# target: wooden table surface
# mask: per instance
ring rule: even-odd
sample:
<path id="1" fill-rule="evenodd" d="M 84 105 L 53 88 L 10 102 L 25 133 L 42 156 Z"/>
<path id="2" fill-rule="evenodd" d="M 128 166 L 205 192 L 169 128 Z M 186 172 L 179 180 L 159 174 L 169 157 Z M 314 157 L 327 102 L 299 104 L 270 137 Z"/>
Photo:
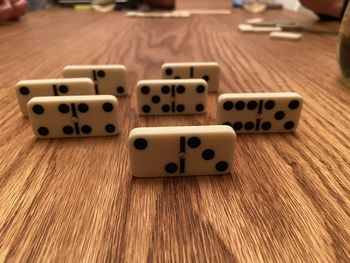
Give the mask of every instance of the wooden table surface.
<path id="1" fill-rule="evenodd" d="M 73 261 L 152 262 L 156 261 L 201 262 L 350 262 L 350 116 L 349 112 L 350 90 L 342 84 L 336 58 L 336 35 L 305 34 L 303 40 L 297 43 L 270 40 L 267 35 L 240 34 L 236 25 L 251 16 L 237 10 L 231 15 L 195 15 L 186 19 L 149 19 L 129 18 L 120 13 L 108 13 L 76 12 L 69 9 L 53 9 L 29 14 L 22 21 L 0 26 L 0 261 Z M 176 61 L 218 61 L 222 70 L 220 93 L 241 92 L 296 91 L 304 97 L 304 106 L 299 126 L 295 134 L 238 135 L 236 154 L 232 175 L 154 179 L 132 179 L 127 151 L 128 132 L 133 128 L 143 126 L 194 125 L 215 124 L 216 94 L 209 95 L 209 114 L 202 116 L 176 117 L 139 117 L 136 111 L 135 84 L 140 79 L 160 78 L 161 63 Z M 99 64 L 118 63 L 127 65 L 131 95 L 120 99 L 121 133 L 115 137 L 42 140 L 35 139 L 28 119 L 22 117 L 17 104 L 14 89 L 15 82 L 24 79 L 49 78 L 60 77 L 64 66 L 70 64 Z M 268 17 L 303 20 L 302 16 L 288 12 L 272 11 L 264 14 Z M 332 23 L 318 26 L 323 29 L 337 31 L 337 24 Z"/>

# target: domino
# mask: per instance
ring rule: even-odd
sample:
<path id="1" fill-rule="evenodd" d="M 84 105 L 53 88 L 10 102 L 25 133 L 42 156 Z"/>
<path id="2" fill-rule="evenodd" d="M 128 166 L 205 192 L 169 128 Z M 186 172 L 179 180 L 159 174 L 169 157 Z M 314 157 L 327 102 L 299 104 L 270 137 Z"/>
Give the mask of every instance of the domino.
<path id="1" fill-rule="evenodd" d="M 190 114 L 201 114 L 206 112 L 208 88 L 206 81 L 202 79 L 180 79 L 172 80 L 166 79 L 168 80 L 145 80 L 139 81 L 136 88 L 138 107 L 138 111 L 140 115 L 167 115 Z"/>
<path id="2" fill-rule="evenodd" d="M 127 74 L 126 67 L 122 65 L 67 65 L 63 70 L 63 75 L 65 78 L 78 77 L 87 77 L 93 80 L 95 85 L 95 93 L 98 94 L 105 95 L 126 96 L 128 92 L 127 87 Z"/>
<path id="3" fill-rule="evenodd" d="M 200 78 L 205 80 L 208 84 L 208 92 L 217 92 L 219 87 L 220 67 L 218 63 L 214 62 L 192 62 L 188 63 L 164 63 L 161 68 L 162 74 L 163 79 L 187 79 Z"/>
<path id="4" fill-rule="evenodd" d="M 280 40 L 298 41 L 299 40 L 302 38 L 302 34 L 298 33 L 284 32 L 271 32 L 269 36 L 271 37 L 269 38 Z"/>
<path id="5" fill-rule="evenodd" d="M 27 107 L 28 112 L 31 122 L 34 134 L 39 138 L 54 138 L 77 137 L 100 136 L 115 135 L 119 132 L 118 121 L 118 103 L 116 97 L 109 95 L 92 95 L 88 96 L 71 96 L 49 97 L 37 97 L 33 98 L 28 102 Z"/>
<path id="6" fill-rule="evenodd" d="M 226 125 L 212 125 L 210 126 L 154 127 L 140 128 L 135 128 L 130 132 L 128 142 L 131 172 L 134 177 L 157 177 L 180 176 L 213 175 L 226 174 L 231 172 L 234 155 L 236 136 L 234 130 Z"/>
<path id="7" fill-rule="evenodd" d="M 296 129 L 298 124 L 302 107 L 303 101 L 302 97 L 297 93 L 291 92 L 275 93 L 233 93 L 223 94 L 218 97 L 217 112 L 217 119 L 218 123 L 232 126 L 237 133 L 269 133 L 292 132 Z"/>
<path id="8" fill-rule="evenodd" d="M 15 87 L 18 103 L 21 111 L 24 116 L 28 116 L 27 110 L 26 106 L 29 100 L 34 97 L 45 96 L 56 96 L 79 95 L 91 95 L 95 94 L 93 83 L 91 79 L 85 78 L 74 78 L 70 79 L 52 79 L 30 80 L 24 80 L 17 82 Z"/>
<path id="9" fill-rule="evenodd" d="M 238 28 L 241 32 L 250 33 L 264 33 L 277 32 L 282 30 L 281 27 L 277 26 L 267 26 L 263 27 L 259 26 L 254 26 L 250 24 L 240 24 L 239 23 Z"/>

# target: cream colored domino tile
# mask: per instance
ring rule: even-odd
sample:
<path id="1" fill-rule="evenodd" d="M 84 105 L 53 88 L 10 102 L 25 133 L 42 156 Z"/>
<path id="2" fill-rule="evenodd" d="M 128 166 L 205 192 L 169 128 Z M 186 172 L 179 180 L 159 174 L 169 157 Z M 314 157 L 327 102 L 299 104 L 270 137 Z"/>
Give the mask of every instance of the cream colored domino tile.
<path id="1" fill-rule="evenodd" d="M 50 97 L 35 97 L 28 102 L 27 107 L 34 134 L 39 138 L 52 138 L 77 137 L 100 136 L 115 135 L 119 132 L 118 119 L 118 102 L 116 97 L 111 95 L 91 95 L 89 96 L 72 96 Z"/>
<path id="2" fill-rule="evenodd" d="M 136 128 L 131 131 L 129 135 L 129 152 L 131 171 L 132 175 L 136 177 L 157 177 L 180 176 L 213 175 L 226 174 L 231 172 L 235 148 L 236 136 L 233 129 L 225 125 L 213 125 L 209 126 L 189 126 L 167 127 L 156 127 Z"/>

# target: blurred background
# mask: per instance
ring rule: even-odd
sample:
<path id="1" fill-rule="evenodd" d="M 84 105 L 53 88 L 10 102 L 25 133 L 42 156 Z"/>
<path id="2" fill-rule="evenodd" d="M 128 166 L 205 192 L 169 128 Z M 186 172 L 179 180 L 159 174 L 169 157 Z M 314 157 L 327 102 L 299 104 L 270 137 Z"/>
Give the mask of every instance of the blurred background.
<path id="1" fill-rule="evenodd" d="M 141 6 L 148 5 L 154 8 L 165 8 L 169 9 L 173 8 L 182 9 L 186 9 L 189 5 L 192 9 L 194 5 L 195 6 L 200 9 L 213 8 L 226 8 L 234 6 L 238 7 L 246 2 L 252 2 L 252 0 L 212 0 L 209 7 L 207 1 L 195 0 L 130 0 L 28 0 L 28 9 L 33 10 L 42 9 L 51 5 L 57 4 L 66 5 L 83 4 L 87 4 L 92 2 L 105 3 L 109 3 L 114 2 L 119 8 L 136 9 Z M 298 0 L 267 0 L 265 1 L 256 1 L 254 2 L 273 4 L 280 4 L 286 9 L 296 11 L 305 11 L 306 9 L 302 7 Z"/>

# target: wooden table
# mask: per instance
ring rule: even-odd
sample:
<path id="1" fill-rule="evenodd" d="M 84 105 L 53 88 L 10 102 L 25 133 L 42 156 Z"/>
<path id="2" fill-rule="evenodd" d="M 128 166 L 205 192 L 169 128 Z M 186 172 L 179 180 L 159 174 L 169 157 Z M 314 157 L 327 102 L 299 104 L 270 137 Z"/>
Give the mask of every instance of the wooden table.
<path id="1" fill-rule="evenodd" d="M 53 9 L 27 15 L 22 21 L 0 26 L 0 126 L 0 261 L 74 261 L 151 262 L 158 261 L 237 262 L 349 262 L 350 258 L 350 117 L 349 112 L 350 90 L 342 84 L 335 54 L 337 37 L 330 35 L 305 34 L 299 43 L 270 40 L 267 35 L 240 34 L 236 25 L 251 16 L 237 10 L 231 15 L 196 15 L 186 19 L 139 19 L 126 17 L 121 13 L 108 13 L 77 12 L 67 9 Z M 190 125 L 215 124 L 216 94 L 209 95 L 209 113 L 204 116 L 176 117 L 139 117 L 136 111 L 135 84 L 140 79 L 160 78 L 160 65 L 167 61 L 218 61 L 222 70 L 220 93 L 237 92 L 297 91 L 305 100 L 300 124 L 295 134 L 239 135 L 232 175 L 154 179 L 133 179 L 130 173 L 127 146 L 128 133 L 133 128 L 141 126 Z M 121 131 L 117 137 L 41 140 L 35 139 L 28 119 L 21 117 L 14 91 L 15 82 L 24 79 L 60 77 L 64 66 L 70 64 L 99 64 L 120 62 L 128 67 L 131 96 L 119 99 Z M 302 16 L 288 12 L 272 11 L 265 13 L 266 17 L 304 19 Z M 318 27 L 336 32 L 338 25 L 330 23 Z"/>

